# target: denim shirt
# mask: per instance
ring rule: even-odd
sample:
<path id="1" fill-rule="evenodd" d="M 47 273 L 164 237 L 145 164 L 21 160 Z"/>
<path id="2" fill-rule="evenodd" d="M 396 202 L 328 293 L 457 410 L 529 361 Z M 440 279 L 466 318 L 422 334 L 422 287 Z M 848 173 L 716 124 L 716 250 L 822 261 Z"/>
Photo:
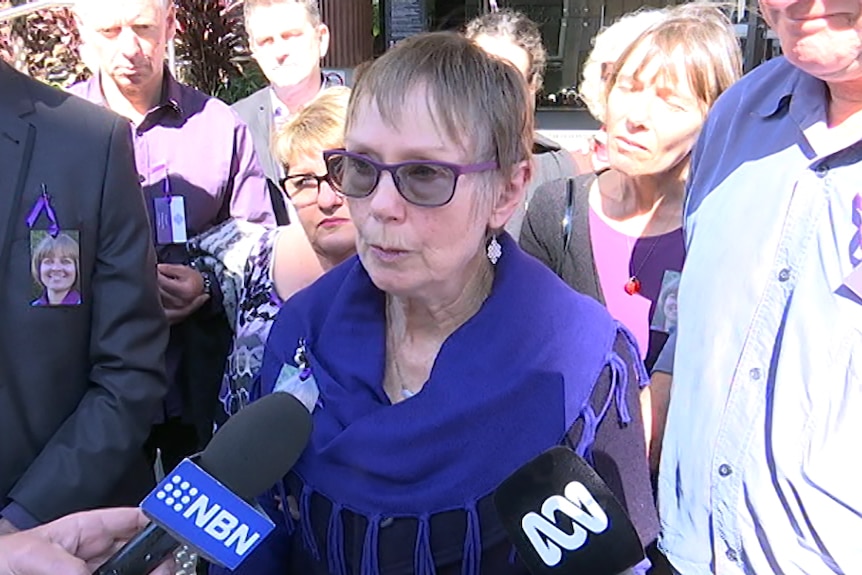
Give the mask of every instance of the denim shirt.
<path id="1" fill-rule="evenodd" d="M 685 574 L 815 574 L 860 572 L 862 562 L 862 301 L 842 284 L 854 269 L 852 250 L 858 232 L 851 209 L 854 196 L 862 190 L 862 141 L 841 149 L 826 129 L 827 86 L 781 59 L 764 64 L 728 91 L 714 107 L 694 151 L 685 212 L 687 259 L 680 286 L 678 335 L 672 395 L 659 480 L 659 498 L 663 532 L 661 546 L 677 570 Z"/>

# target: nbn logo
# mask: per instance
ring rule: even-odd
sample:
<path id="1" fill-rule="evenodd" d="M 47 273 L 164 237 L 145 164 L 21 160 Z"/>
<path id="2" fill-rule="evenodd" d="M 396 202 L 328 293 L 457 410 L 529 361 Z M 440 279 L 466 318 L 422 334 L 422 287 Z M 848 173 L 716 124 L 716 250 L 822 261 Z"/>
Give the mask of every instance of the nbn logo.
<path id="1" fill-rule="evenodd" d="M 274 528 L 272 521 L 224 486 L 187 458 L 143 501 L 141 507 L 153 521 L 171 533 L 178 539 L 196 548 L 209 560 L 234 570 Z"/>
<path id="2" fill-rule="evenodd" d="M 215 539 L 222 542 L 228 548 L 232 548 L 237 555 L 244 556 L 261 537 L 260 533 L 251 531 L 250 527 L 242 522 L 236 517 L 217 503 L 210 504 L 209 498 L 205 495 L 201 494 L 185 511 L 182 515 L 186 520 L 194 517 L 194 522 L 196 526 Z"/>
<path id="3" fill-rule="evenodd" d="M 584 485 L 576 481 L 572 481 L 564 488 L 564 496 L 554 495 L 544 501 L 541 508 L 541 513 L 529 512 L 521 520 L 522 530 L 541 559 L 549 568 L 558 565 L 562 559 L 563 550 L 572 551 L 579 549 L 585 544 L 588 536 L 587 531 L 597 534 L 604 532 L 609 526 L 608 517 Z M 556 525 L 556 512 L 560 512 L 568 517 L 571 522 L 572 534 L 567 534 Z"/>

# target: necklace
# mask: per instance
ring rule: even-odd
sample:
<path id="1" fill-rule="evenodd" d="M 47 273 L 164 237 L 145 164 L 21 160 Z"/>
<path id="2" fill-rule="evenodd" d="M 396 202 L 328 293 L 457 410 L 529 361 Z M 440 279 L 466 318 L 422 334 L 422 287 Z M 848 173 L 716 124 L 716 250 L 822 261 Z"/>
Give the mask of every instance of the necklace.
<path id="1" fill-rule="evenodd" d="M 656 236 L 656 238 L 645 256 L 635 270 L 633 274 L 624 285 L 624 290 L 628 295 L 632 296 L 640 293 L 642 286 L 641 282 L 638 276 L 640 272 L 653 253 L 660 240 L 661 236 Z M 634 251 L 637 241 L 631 250 L 632 261 L 634 258 Z M 627 241 L 631 241 L 628 237 Z"/>

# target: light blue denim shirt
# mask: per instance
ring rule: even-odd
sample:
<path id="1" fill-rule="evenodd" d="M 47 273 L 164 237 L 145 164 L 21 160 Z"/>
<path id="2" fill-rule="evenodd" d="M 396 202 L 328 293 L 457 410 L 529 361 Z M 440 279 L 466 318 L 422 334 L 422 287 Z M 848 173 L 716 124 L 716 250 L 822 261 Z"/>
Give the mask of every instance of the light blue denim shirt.
<path id="1" fill-rule="evenodd" d="M 680 286 L 678 334 L 672 395 L 659 480 L 659 497 L 663 531 L 661 545 L 676 569 L 685 575 L 716 574 L 801 574 L 862 573 L 862 301 L 841 285 L 853 269 L 850 245 L 857 231 L 852 216 L 852 198 L 862 190 L 862 141 L 842 149 L 826 131 L 826 84 L 797 70 L 782 58 L 762 65 L 725 94 L 712 111 L 694 152 L 684 219 L 688 254 Z"/>

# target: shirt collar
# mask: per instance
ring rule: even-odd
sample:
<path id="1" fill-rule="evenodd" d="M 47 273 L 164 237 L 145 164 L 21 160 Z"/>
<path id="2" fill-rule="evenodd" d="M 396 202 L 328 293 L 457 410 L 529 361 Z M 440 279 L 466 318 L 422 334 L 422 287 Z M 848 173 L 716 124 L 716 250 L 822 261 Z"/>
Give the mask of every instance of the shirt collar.
<path id="1" fill-rule="evenodd" d="M 762 93 L 761 102 L 754 112 L 762 118 L 768 118 L 777 114 L 789 106 L 793 115 L 799 119 L 807 118 L 825 108 L 825 84 L 820 80 L 785 62 L 789 72 L 783 81 L 775 83 L 774 87 Z"/>
<path id="2" fill-rule="evenodd" d="M 278 97 L 274 87 L 270 84 L 270 95 L 273 118 L 278 122 L 283 122 L 289 119 L 291 115 L 288 109 Z M 321 71 L 321 79 L 320 88 L 318 95 L 325 90 L 331 87 L 344 85 L 338 75 L 333 73 L 329 73 L 325 74 Z"/>
<path id="3" fill-rule="evenodd" d="M 160 97 L 159 104 L 148 113 L 164 108 L 170 109 L 179 116 L 183 117 L 183 110 L 181 105 L 182 99 L 181 85 L 172 75 L 167 67 L 165 66 L 162 85 L 162 92 Z M 101 85 L 101 73 L 96 73 L 88 80 L 86 84 L 84 97 L 88 100 L 106 107 L 107 105 Z"/>

